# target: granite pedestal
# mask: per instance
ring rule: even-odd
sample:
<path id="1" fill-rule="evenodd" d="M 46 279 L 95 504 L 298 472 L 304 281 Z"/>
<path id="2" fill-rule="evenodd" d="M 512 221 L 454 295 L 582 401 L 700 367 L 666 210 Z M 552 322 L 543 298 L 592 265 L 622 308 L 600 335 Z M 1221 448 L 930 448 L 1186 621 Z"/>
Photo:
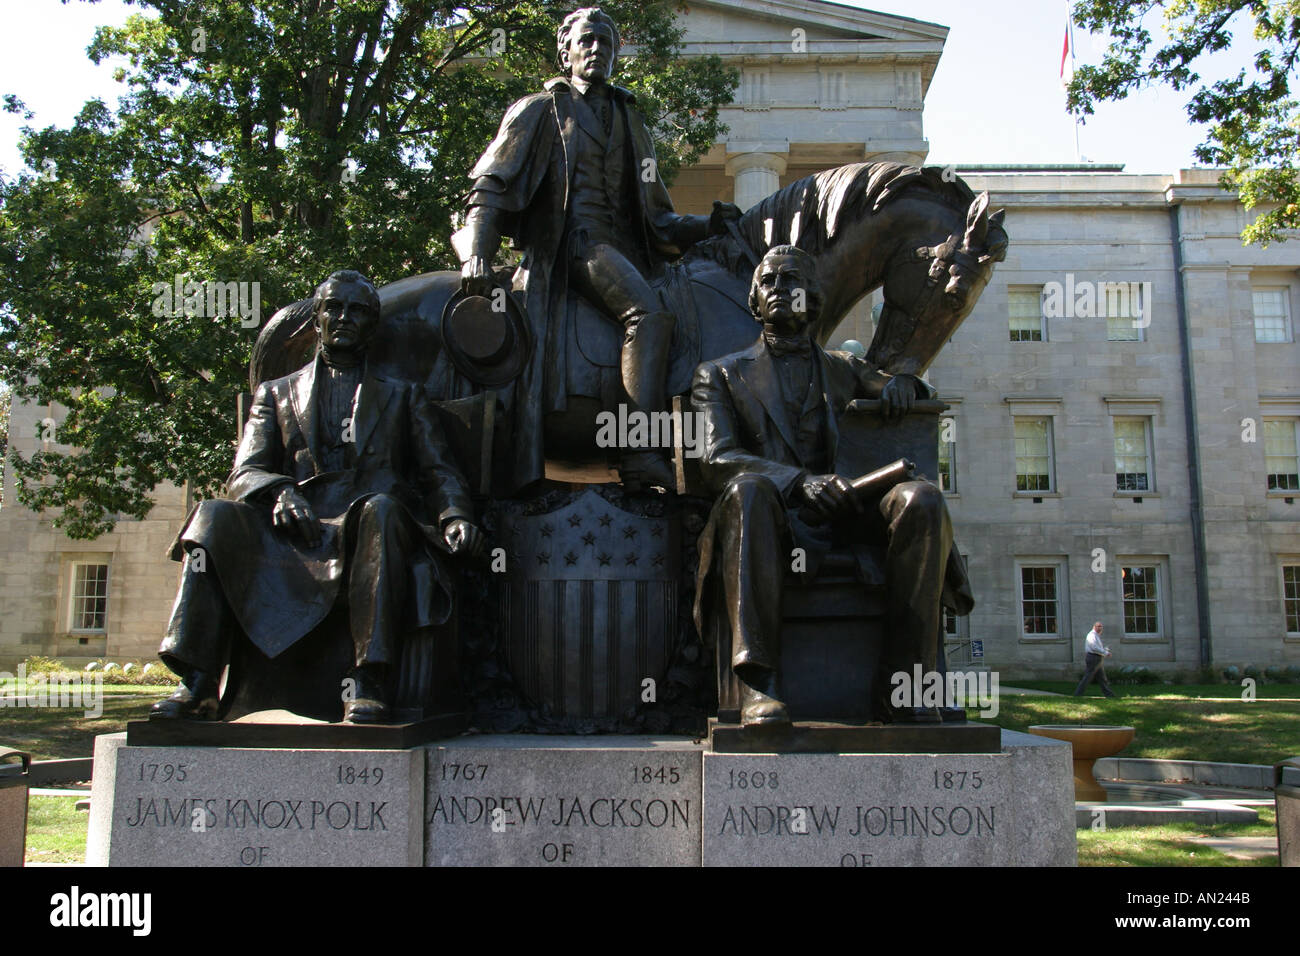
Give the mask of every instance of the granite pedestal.
<path id="1" fill-rule="evenodd" d="M 97 738 L 88 861 L 91 865 L 726 866 L 824 866 L 1075 865 L 1076 853 L 1070 747 L 1062 742 L 1002 730 L 1000 753 L 713 753 L 705 744 L 681 738 L 626 737 L 466 736 L 407 750 L 370 751 L 128 746 L 122 733 Z"/>
<path id="2" fill-rule="evenodd" d="M 423 750 L 314 750 L 128 746 L 125 733 L 97 737 L 86 862 L 91 865 L 142 866 L 419 866 L 423 849 L 422 820 L 425 770 Z"/>
<path id="3" fill-rule="evenodd" d="M 1003 730 L 1001 753 L 918 754 L 704 753 L 704 808 L 702 862 L 704 866 L 1021 866 L 1076 865 L 1070 749 L 1044 739 Z"/>
<path id="4" fill-rule="evenodd" d="M 465 737 L 429 746 L 426 803 L 426 864 L 430 866 L 481 865 L 540 866 L 699 866 L 701 839 L 701 747 L 689 740 L 642 737 L 493 736 Z"/>

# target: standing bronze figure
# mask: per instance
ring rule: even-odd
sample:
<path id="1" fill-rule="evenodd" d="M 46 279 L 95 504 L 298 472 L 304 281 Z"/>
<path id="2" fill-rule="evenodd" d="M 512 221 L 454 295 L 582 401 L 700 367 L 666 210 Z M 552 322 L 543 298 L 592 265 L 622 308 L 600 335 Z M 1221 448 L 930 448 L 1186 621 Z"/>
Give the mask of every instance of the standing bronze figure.
<path id="1" fill-rule="evenodd" d="M 519 440 L 516 467 L 519 484 L 543 477 L 543 417 L 549 412 L 565 409 L 566 297 L 570 285 L 625 331 L 620 363 L 622 380 L 634 408 L 649 411 L 665 409 L 669 353 L 675 319 L 646 280 L 656 263 L 677 258 L 696 241 L 726 232 L 726 219 L 740 216 L 737 206 L 716 202 L 712 216 L 677 215 L 659 173 L 652 139 L 629 91 L 608 83 L 616 63 L 620 37 L 612 18 L 597 8 L 582 8 L 567 16 L 557 33 L 559 60 L 567 75 L 547 81 L 545 91 L 520 100 L 507 111 L 497 136 L 472 171 L 466 226 L 454 239 L 461 258 L 463 291 L 473 295 L 490 295 L 493 282 L 491 264 L 503 235 L 512 237 L 525 256 L 515 276 L 538 345 L 523 375 L 515 410 L 515 433 Z M 625 486 L 671 486 L 673 477 L 665 458 L 642 450 L 624 455 L 620 469 Z"/>
<path id="2" fill-rule="evenodd" d="M 890 673 L 909 672 L 918 662 L 926 672 L 936 670 L 941 601 L 963 615 L 974 606 L 962 565 L 951 557 L 952 530 L 941 492 L 929 481 L 905 481 L 892 487 L 874 508 L 866 506 L 845 476 L 835 473 L 839 417 L 854 398 L 880 399 L 885 416 L 899 418 L 920 398 L 932 398 L 930 387 L 911 374 L 888 375 L 848 353 L 825 352 L 808 334 L 822 302 L 814 259 L 796 247 L 779 245 L 769 250 L 754 273 L 749 305 L 764 331 L 750 349 L 700 364 L 696 372 L 690 399 L 703 424 L 702 472 L 710 491 L 718 496 L 700 540 L 695 620 L 702 634 L 711 615 L 723 615 L 717 633 L 730 635 L 729 654 L 743 693 L 741 719 L 744 726 L 791 722 L 781 691 L 780 652 L 783 592 L 795 547 L 805 551 L 810 576 L 830 548 L 887 538 L 886 571 L 889 598 L 886 641 L 875 687 L 862 690 L 875 696 L 876 714 L 898 722 L 939 722 L 937 707 L 893 707 L 885 691 Z"/>
<path id="3" fill-rule="evenodd" d="M 400 660 L 400 640 L 408 628 L 441 626 L 451 615 L 455 582 L 446 557 L 481 550 L 483 533 L 473 524 L 473 506 L 429 398 L 421 386 L 382 378 L 367 370 L 366 349 L 379 323 L 379 296 L 374 286 L 356 271 L 340 271 L 318 287 L 313 310 L 320 347 L 314 361 L 296 372 L 258 387 L 227 488 L 230 499 L 200 502 L 173 545 L 173 559 L 185 560 L 180 589 L 159 655 L 184 681 L 177 693 L 154 706 L 151 717 L 213 719 L 219 715 L 218 682 L 229 656 L 232 631 L 237 625 L 263 654 L 274 659 L 314 629 L 341 598 L 346 601 L 356 664 L 341 690 L 347 722 L 382 722 L 388 718 L 387 666 Z"/>

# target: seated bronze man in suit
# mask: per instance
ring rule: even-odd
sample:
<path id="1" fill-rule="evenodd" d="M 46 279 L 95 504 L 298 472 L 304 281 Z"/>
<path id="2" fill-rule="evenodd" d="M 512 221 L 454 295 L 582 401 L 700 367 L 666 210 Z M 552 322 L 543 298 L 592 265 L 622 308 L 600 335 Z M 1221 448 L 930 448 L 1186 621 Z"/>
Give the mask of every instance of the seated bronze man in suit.
<path id="1" fill-rule="evenodd" d="M 273 659 L 316 627 L 341 597 L 346 603 L 356 663 L 342 689 L 345 721 L 378 723 L 387 719 L 386 666 L 400 660 L 400 641 L 406 629 L 444 624 L 452 613 L 454 579 L 446 555 L 479 552 L 483 535 L 473 523 L 473 506 L 428 397 L 421 386 L 381 378 L 366 368 L 366 349 L 381 319 L 378 292 L 363 275 L 350 270 L 333 273 L 316 291 L 314 312 L 319 344 L 315 360 L 293 374 L 258 387 L 227 488 L 229 499 L 200 502 L 173 545 L 173 559 L 186 558 L 181 585 L 159 656 L 184 682 L 176 694 L 154 706 L 151 717 L 214 719 L 218 712 L 218 681 L 228 659 L 232 625 L 238 625 L 264 654 Z"/>
<path id="2" fill-rule="evenodd" d="M 790 717 L 782 698 L 779 668 L 783 589 L 795 546 L 805 550 L 809 578 L 830 548 L 887 539 L 888 626 L 876 688 L 863 688 L 863 694 L 874 694 L 875 713 L 896 722 L 940 721 L 938 708 L 895 708 L 887 700 L 888 675 L 920 664 L 927 673 L 936 668 L 942 597 L 962 614 L 973 604 L 960 562 L 950 562 L 952 531 L 941 491 L 928 481 L 907 481 L 892 487 L 875 508 L 865 507 L 845 476 L 834 473 L 839 419 L 850 401 L 859 398 L 881 399 L 883 414 L 897 420 L 920 398 L 932 398 L 930 388 L 913 375 L 890 376 L 850 354 L 823 351 L 807 333 L 821 304 L 814 259 L 791 245 L 771 248 L 755 271 L 748 304 L 764 331 L 750 349 L 700 364 L 696 371 L 691 396 L 693 408 L 703 416 L 702 471 L 711 492 L 719 495 L 701 537 L 695 618 L 701 631 L 714 614 L 722 616 L 716 633 L 729 633 L 732 667 L 742 686 L 742 725 L 789 723 Z"/>

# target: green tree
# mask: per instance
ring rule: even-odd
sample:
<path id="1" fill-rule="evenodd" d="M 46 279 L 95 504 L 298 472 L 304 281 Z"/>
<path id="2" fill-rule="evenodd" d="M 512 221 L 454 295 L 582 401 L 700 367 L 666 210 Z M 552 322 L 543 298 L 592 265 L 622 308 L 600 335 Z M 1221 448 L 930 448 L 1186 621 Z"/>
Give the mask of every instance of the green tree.
<path id="1" fill-rule="evenodd" d="M 324 274 L 341 267 L 359 267 L 378 282 L 457 265 L 449 241 L 474 162 L 493 135 L 506 106 L 556 73 L 555 28 L 576 3 L 386 0 L 136 0 L 145 11 L 118 28 L 100 28 L 90 49 L 91 58 L 126 57 L 117 77 L 126 90 L 115 109 L 98 100 L 87 102 L 70 128 L 25 129 L 21 147 L 28 169 L 0 186 L 0 376 L 18 396 L 67 406 L 55 439 L 76 451 L 10 455 L 20 503 L 37 510 L 60 509 L 53 522 L 73 537 L 92 537 L 111 528 L 117 514 L 145 516 L 159 482 L 188 483 L 201 495 L 217 491 L 233 459 L 234 404 L 257 331 L 232 315 L 214 317 L 168 300 L 176 282 L 258 282 L 260 319 L 307 294 Z M 614 0 L 602 5 L 619 22 L 626 47 L 617 82 L 634 90 L 653 130 L 665 179 L 698 158 L 722 132 L 716 105 L 729 102 L 739 77 L 715 57 L 684 60 L 672 4 Z M 33 118 L 16 94 L 8 93 L 5 109 Z"/>
<path id="2" fill-rule="evenodd" d="M 1176 91 L 1195 90 L 1186 109 L 1191 121 L 1208 125 L 1207 139 L 1194 150 L 1198 162 L 1226 168 L 1222 185 L 1238 191 L 1247 209 L 1262 211 L 1241 235 L 1245 242 L 1285 241 L 1284 230 L 1300 229 L 1300 113 L 1290 85 L 1300 74 L 1300 0 L 1077 0 L 1073 19 L 1094 34 L 1108 33 L 1111 42 L 1100 66 L 1080 66 L 1069 89 L 1068 108 L 1079 115 L 1092 114 L 1096 101 L 1117 100 L 1148 85 L 1166 83 Z M 1253 69 L 1213 82 L 1204 82 L 1195 65 L 1205 55 L 1251 42 Z M 1146 23 L 1155 8 L 1163 11 L 1163 41 L 1155 45 Z"/>
<path id="3" fill-rule="evenodd" d="M 10 390 L 4 383 L 0 381 L 0 507 L 3 507 L 4 463 L 8 446 L 8 433 L 12 402 Z"/>

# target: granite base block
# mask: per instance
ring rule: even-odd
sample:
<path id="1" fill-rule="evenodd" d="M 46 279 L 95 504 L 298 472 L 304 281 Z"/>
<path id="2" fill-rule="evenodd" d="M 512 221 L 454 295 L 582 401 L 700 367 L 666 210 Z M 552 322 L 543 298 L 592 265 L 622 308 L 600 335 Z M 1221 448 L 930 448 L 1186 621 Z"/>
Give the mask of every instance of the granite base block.
<path id="1" fill-rule="evenodd" d="M 703 866 L 1068 866 L 1076 864 L 1071 749 L 1043 738 L 1003 731 L 1000 754 L 704 754 Z"/>
<path id="2" fill-rule="evenodd" d="M 129 746 L 123 733 L 97 737 L 87 861 L 90 865 L 537 866 L 651 865 L 655 866 L 1074 865 L 1076 861 L 1071 749 L 1065 742 L 1003 731 L 999 754 L 712 754 L 692 740 L 638 737 L 469 736 L 405 751 L 325 750 Z"/>
<path id="3" fill-rule="evenodd" d="M 95 866 L 419 866 L 423 848 L 424 750 L 309 750 L 128 746 L 123 733 L 97 737 L 87 862 Z"/>
<path id="4" fill-rule="evenodd" d="M 426 866 L 699 866 L 701 838 L 701 746 L 688 740 L 645 737 L 484 736 L 463 738 L 428 747 L 428 783 L 426 795 Z"/>

